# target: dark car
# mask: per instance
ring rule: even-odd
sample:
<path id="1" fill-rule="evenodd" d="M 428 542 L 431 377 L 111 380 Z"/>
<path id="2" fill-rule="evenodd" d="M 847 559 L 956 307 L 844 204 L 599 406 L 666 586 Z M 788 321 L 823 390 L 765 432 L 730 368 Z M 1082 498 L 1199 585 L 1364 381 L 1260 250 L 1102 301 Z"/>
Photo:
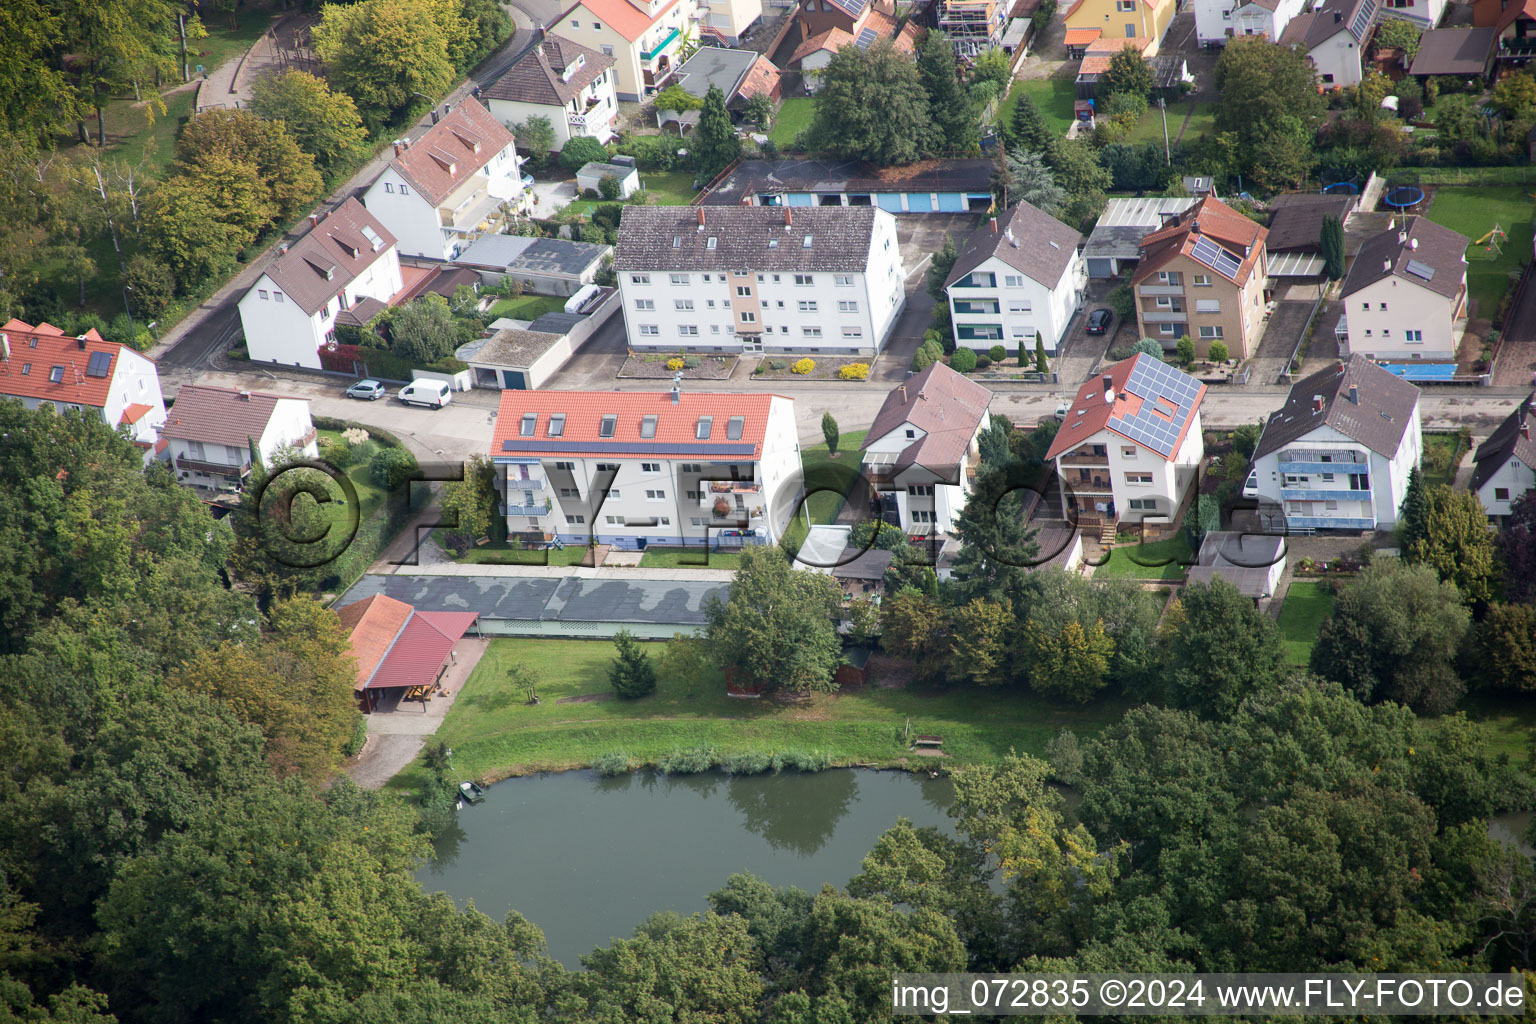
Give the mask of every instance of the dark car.
<path id="1" fill-rule="evenodd" d="M 1090 335 L 1104 335 L 1113 321 L 1113 312 L 1106 308 L 1100 308 L 1092 311 L 1087 320 L 1086 333 Z"/>

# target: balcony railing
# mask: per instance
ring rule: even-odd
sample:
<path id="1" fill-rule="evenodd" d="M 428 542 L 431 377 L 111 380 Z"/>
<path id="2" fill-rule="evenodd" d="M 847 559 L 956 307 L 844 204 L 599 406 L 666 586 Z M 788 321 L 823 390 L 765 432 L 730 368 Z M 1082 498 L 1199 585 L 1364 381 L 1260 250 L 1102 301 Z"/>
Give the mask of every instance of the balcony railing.
<path id="1" fill-rule="evenodd" d="M 1372 496 L 1370 490 L 1338 490 L 1296 489 L 1282 488 L 1280 493 L 1283 500 L 1311 500 L 1370 501 Z"/>
<path id="2" fill-rule="evenodd" d="M 192 459 L 184 455 L 176 458 L 176 465 L 178 469 L 189 471 L 240 478 L 250 474 L 250 464 L 243 465 L 224 463 L 218 463 Z"/>
<path id="3" fill-rule="evenodd" d="M 1181 310 L 1144 310 L 1139 313 L 1144 323 L 1180 323 L 1187 320 L 1188 312 Z"/>
<path id="4" fill-rule="evenodd" d="M 678 39 L 680 32 L 679 28 L 674 28 L 651 49 L 641 51 L 641 58 L 645 61 L 653 60 L 655 56 L 663 51 L 671 44 Z"/>
<path id="5" fill-rule="evenodd" d="M 1184 294 L 1184 288 L 1180 285 L 1168 285 L 1160 284 L 1156 285 L 1144 284 L 1137 287 L 1136 291 L 1138 295 L 1149 296 L 1175 296 Z"/>
<path id="6" fill-rule="evenodd" d="M 1376 524 L 1374 518 L 1342 517 L 1307 517 L 1286 515 L 1283 521 L 1286 527 L 1293 529 L 1374 529 Z"/>
<path id="7" fill-rule="evenodd" d="M 535 517 L 549 514 L 551 506 L 547 500 L 529 505 L 502 503 L 500 507 L 503 515 L 531 516 Z"/>
<path id="8" fill-rule="evenodd" d="M 1089 453 L 1069 452 L 1058 457 L 1063 468 L 1067 468 L 1079 465 L 1090 466 L 1107 466 L 1109 459 L 1107 454 L 1102 455 Z"/>
<path id="9" fill-rule="evenodd" d="M 547 481 L 543 476 L 522 478 L 512 476 L 508 476 L 505 481 L 505 491 L 529 490 L 542 491 L 547 485 Z"/>
<path id="10" fill-rule="evenodd" d="M 762 484 L 748 481 L 719 481 L 709 483 L 709 493 L 714 494 L 753 494 L 760 493 L 762 489 Z"/>

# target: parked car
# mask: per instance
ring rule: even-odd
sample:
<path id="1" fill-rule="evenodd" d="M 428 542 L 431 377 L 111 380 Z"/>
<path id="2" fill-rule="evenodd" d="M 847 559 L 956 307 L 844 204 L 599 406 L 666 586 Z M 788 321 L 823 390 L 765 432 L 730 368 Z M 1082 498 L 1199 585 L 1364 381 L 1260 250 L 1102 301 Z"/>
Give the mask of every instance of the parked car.
<path id="1" fill-rule="evenodd" d="M 434 408 L 441 408 L 451 401 L 451 389 L 448 382 L 430 379 L 417 379 L 398 392 L 398 398 L 405 404 L 418 405 Z"/>
<path id="2" fill-rule="evenodd" d="M 379 381 L 371 379 L 365 379 L 356 382 L 347 388 L 345 393 L 347 397 L 355 399 L 372 401 L 382 397 L 388 392 L 385 386 Z"/>
<path id="3" fill-rule="evenodd" d="M 1090 335 L 1102 335 L 1106 333 L 1114 318 L 1111 310 L 1107 308 L 1099 308 L 1092 311 L 1087 320 L 1086 333 Z"/>
<path id="4" fill-rule="evenodd" d="M 1254 471 L 1249 474 L 1242 489 L 1242 496 L 1246 499 L 1256 499 L 1259 493 L 1258 488 L 1257 471 Z"/>

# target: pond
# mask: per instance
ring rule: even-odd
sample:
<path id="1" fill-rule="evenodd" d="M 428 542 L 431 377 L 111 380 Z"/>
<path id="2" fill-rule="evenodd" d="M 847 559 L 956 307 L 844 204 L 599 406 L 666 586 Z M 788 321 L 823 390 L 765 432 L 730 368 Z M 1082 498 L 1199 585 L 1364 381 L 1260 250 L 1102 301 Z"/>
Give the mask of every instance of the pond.
<path id="1" fill-rule="evenodd" d="M 901 773 L 836 769 L 813 773 L 786 772 L 753 776 L 636 774 L 604 779 L 591 772 L 569 772 L 508 780 L 486 789 L 486 802 L 459 812 L 459 829 L 439 844 L 437 858 L 422 868 L 417 877 L 428 891 L 444 891 L 498 920 L 514 908 L 544 930 L 551 956 L 576 969 L 579 955 L 633 933 L 633 928 L 658 909 L 688 914 L 707 909 L 706 897 L 733 873 L 750 871 L 776 886 L 796 885 L 814 893 L 824 883 L 845 886 L 879 836 L 903 815 L 917 825 L 953 830 L 946 812 L 954 798 L 951 781 Z"/>

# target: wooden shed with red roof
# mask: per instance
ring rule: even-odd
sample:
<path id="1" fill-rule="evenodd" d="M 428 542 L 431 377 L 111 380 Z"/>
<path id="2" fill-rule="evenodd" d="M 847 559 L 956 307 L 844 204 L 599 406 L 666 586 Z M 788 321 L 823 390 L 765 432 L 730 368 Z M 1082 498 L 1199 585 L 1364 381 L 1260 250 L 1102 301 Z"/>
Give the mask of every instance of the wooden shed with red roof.
<path id="1" fill-rule="evenodd" d="M 419 612 L 413 606 L 380 593 L 338 609 L 338 615 L 349 634 L 358 669 L 356 690 L 361 708 L 368 713 L 394 711 L 402 700 L 429 700 L 452 661 L 455 646 L 477 622 L 479 613 L 446 611 Z"/>

